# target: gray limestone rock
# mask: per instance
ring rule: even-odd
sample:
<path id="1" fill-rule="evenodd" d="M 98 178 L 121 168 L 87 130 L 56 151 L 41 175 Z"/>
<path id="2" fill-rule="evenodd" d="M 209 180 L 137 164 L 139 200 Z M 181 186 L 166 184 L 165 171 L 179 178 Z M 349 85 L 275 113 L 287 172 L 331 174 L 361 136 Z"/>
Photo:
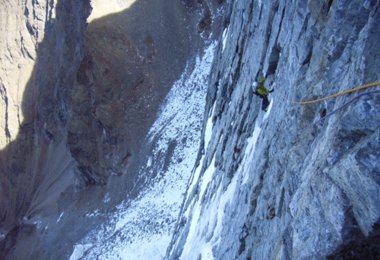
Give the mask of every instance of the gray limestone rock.
<path id="1" fill-rule="evenodd" d="M 166 94 L 186 66 L 191 67 L 196 53 L 208 42 L 221 35 L 210 77 L 201 143 L 198 158 L 167 255 L 168 259 L 273 259 L 375 258 L 379 254 L 380 182 L 380 109 L 379 86 L 311 104 L 303 105 L 291 102 L 323 97 L 380 79 L 380 1 L 351 0 L 268 1 L 174 0 L 139 0 L 123 11 L 86 22 L 91 10 L 90 1 L 0 1 L 0 147 L 0 258 L 15 259 L 67 259 L 77 241 L 107 219 L 107 215 L 123 199 L 137 196 L 139 189 L 150 176 L 135 176 L 152 148 L 143 141 Z M 268 112 L 261 111 L 261 99 L 253 94 L 252 83 L 266 76 L 266 88 L 275 90 L 269 96 L 271 102 Z M 163 162 L 168 162 L 176 145 L 175 140 L 163 157 Z M 86 214 L 97 209 L 100 214 L 86 219 Z M 225 28 L 218 27 L 222 19 Z"/>
<path id="2" fill-rule="evenodd" d="M 213 34 L 217 36 L 217 25 L 222 16 L 218 11 L 222 1 L 203 1 L 191 2 L 161 0 L 152 2 L 147 0 L 117 2 L 101 1 L 12 1 L 0 0 L 0 67 L 0 199 L 0 258 L 17 259 L 67 259 L 75 243 L 91 230 L 105 220 L 106 214 L 115 211 L 115 206 L 122 201 L 136 196 L 146 180 L 153 176 L 138 176 L 141 161 L 148 157 L 151 149 L 145 142 L 145 138 L 166 95 L 186 66 L 192 67 L 197 54 Z M 102 213 L 89 220 L 85 215 L 96 210 Z M 96 19 L 89 17 L 93 6 Z"/>
<path id="3" fill-rule="evenodd" d="M 200 152 L 200 177 L 188 186 L 194 188 L 187 193 L 177 228 L 167 254 L 167 259 L 208 259 L 211 255 L 215 259 L 322 259 L 326 257 L 374 257 L 379 254 L 378 233 L 378 222 L 380 217 L 379 152 L 380 117 L 379 86 L 374 88 L 312 104 L 305 105 L 293 104 L 291 100 L 310 100 L 326 96 L 364 84 L 379 80 L 380 9 L 378 1 L 303 1 L 293 2 L 277 0 L 273 1 L 234 1 L 229 4 L 231 16 L 223 34 L 211 77 L 204 128 L 212 126 L 212 136 L 209 143 L 203 142 Z M 275 90 L 270 96 L 272 107 L 270 112 L 260 111 L 260 99 L 253 95 L 250 86 L 263 76 L 267 77 L 266 86 Z"/>

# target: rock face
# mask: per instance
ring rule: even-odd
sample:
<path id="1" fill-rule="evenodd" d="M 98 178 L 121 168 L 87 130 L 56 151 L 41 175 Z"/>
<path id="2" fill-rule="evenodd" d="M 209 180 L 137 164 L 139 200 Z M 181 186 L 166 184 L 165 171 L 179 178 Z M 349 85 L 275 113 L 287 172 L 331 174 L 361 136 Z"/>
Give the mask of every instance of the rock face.
<path id="1" fill-rule="evenodd" d="M 290 101 L 315 99 L 380 79 L 380 1 L 338 0 L 288 1 L 284 0 L 254 1 L 161 0 L 115 1 L 103 9 L 108 0 L 93 0 L 94 14 L 87 24 L 91 9 L 90 0 L 40 1 L 0 1 L 0 162 L 0 259 L 67 259 L 73 251 L 73 246 L 105 221 L 121 201 L 128 206 L 145 184 L 145 180 L 161 174 L 153 171 L 138 177 L 142 163 L 161 155 L 149 156 L 153 147 L 145 139 L 164 98 L 185 67 L 191 72 L 197 52 L 203 48 L 205 39 L 219 38 L 218 21 L 223 14 L 225 29 L 219 43 L 210 78 L 200 152 L 191 178 L 172 241 L 167 251 L 167 259 L 314 259 L 351 257 L 367 258 L 379 255 L 380 179 L 380 105 L 379 86 L 305 106 Z M 261 99 L 253 94 L 252 83 L 264 76 L 268 89 L 274 89 L 268 111 L 261 111 Z M 186 143 L 186 137 L 172 142 L 158 160 L 163 168 L 167 168 L 178 142 Z M 100 252 L 106 256 L 114 241 L 101 238 L 98 242 L 106 245 Z M 75 255 L 81 255 L 92 246 L 79 244 Z M 112 238 L 119 241 L 130 234 L 127 229 Z M 99 256 L 95 249 L 88 256 Z M 154 230 L 155 235 L 166 231 Z M 97 214 L 86 217 L 96 210 Z"/>
<path id="2" fill-rule="evenodd" d="M 84 217 L 88 212 L 97 209 L 103 213 L 112 212 L 120 201 L 128 197 L 136 196 L 144 179 L 137 175 L 140 160 L 146 157 L 148 148 L 144 146 L 145 137 L 164 98 L 187 64 L 191 66 L 196 54 L 203 46 L 204 39 L 210 36 L 216 11 L 220 6 L 220 1 L 126 1 L 127 5 L 119 5 L 117 0 L 110 6 L 109 15 L 101 17 L 100 8 L 110 1 L 94 0 L 92 8 L 89 0 L 81 1 L 5 1 L 1 3 L 0 18 L 1 29 L 0 44 L 0 146 L 0 258 L 17 259 L 66 259 L 72 251 L 73 244 L 105 219 L 96 217 L 89 221 Z M 95 11 L 90 23 L 86 22 L 93 6 Z M 116 13 L 111 12 L 122 6 L 128 8 Z M 100 203 L 106 194 L 108 203 Z"/>
<path id="3" fill-rule="evenodd" d="M 380 140 L 380 102 L 379 87 L 308 105 L 293 104 L 291 100 L 310 100 L 329 95 L 380 79 L 379 61 L 380 39 L 380 10 L 378 1 L 277 1 L 232 1 L 229 6 L 228 24 L 221 40 L 211 77 L 204 123 L 204 141 L 201 148 L 197 167 L 193 174 L 178 222 L 177 229 L 167 254 L 167 259 L 315 259 L 348 257 L 374 259 L 379 253 L 379 243 L 380 191 L 380 172 L 379 156 Z M 253 94 L 252 82 L 267 76 L 266 86 L 274 91 L 270 96 L 271 104 L 267 112 L 261 111 L 261 100 Z"/>
<path id="4" fill-rule="evenodd" d="M 0 198 L 0 230 L 2 238 L 0 244 L 1 258 L 14 245 L 17 234 L 34 232 L 38 221 L 34 218 L 42 212 L 47 213 L 56 211 L 56 201 L 60 193 L 64 191 L 74 181 L 73 172 L 74 161 L 65 145 L 66 133 L 66 125 L 69 118 L 68 110 L 69 94 L 69 88 L 74 82 L 76 71 L 83 53 L 81 36 L 85 28 L 87 17 L 90 11 L 90 6 L 88 2 L 66 1 L 56 5 L 53 1 L 43 3 L 34 1 L 20 1 L 16 2 L 2 1 L 1 21 L 2 25 L 1 50 L 1 91 L 3 103 L 2 127 L 1 140 L 3 148 L 0 153 Z"/>

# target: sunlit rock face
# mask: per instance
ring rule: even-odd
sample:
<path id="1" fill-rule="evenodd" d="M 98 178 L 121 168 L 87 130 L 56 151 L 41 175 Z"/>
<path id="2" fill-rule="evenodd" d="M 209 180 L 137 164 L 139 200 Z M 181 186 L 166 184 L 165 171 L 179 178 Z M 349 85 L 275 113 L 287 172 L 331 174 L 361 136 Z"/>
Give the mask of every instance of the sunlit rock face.
<path id="1" fill-rule="evenodd" d="M 208 93 L 208 101 L 204 123 L 204 139 L 197 166 L 193 174 L 178 222 L 177 230 L 167 254 L 167 259 L 315 259 L 336 258 L 375 259 L 379 252 L 380 185 L 379 151 L 380 145 L 380 85 L 352 94 L 307 105 L 296 104 L 290 101 L 315 99 L 379 80 L 380 9 L 378 1 L 277 1 L 230 1 L 230 18 L 221 38 L 213 68 Z M 261 110 L 261 99 L 253 94 L 252 84 L 265 76 L 267 88 L 275 91 L 269 95 L 271 104 L 267 112 Z"/>
<path id="2" fill-rule="evenodd" d="M 24 3 L 19 1 L 4 1 L 0 2 L 1 6 L 0 15 L 1 34 L 0 41 L 0 87 L 1 102 L 0 111 L 1 116 L 0 123 L 0 149 L 4 148 L 8 143 L 16 138 L 19 131 L 20 125 L 24 118 L 25 113 L 22 110 L 22 105 L 23 95 L 27 85 L 32 76 L 33 67 L 36 60 L 36 47 L 38 43 L 42 41 L 44 37 L 45 21 L 50 21 L 53 17 L 53 13 L 45 12 L 54 9 L 43 3 L 32 3 L 28 1 Z"/>

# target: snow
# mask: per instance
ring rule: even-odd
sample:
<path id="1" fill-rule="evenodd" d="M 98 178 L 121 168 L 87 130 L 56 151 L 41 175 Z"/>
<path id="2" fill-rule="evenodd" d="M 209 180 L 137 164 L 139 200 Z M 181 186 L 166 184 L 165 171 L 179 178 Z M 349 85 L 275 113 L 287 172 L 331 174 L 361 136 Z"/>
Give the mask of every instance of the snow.
<path id="1" fill-rule="evenodd" d="M 59 216 L 56 222 L 56 223 L 60 222 L 64 214 L 64 212 L 62 212 Z"/>
<path id="2" fill-rule="evenodd" d="M 208 242 L 203 248 L 202 253 L 201 252 L 202 258 L 200 259 L 205 260 L 213 260 L 214 258 L 212 251 L 212 248 Z"/>
<path id="3" fill-rule="evenodd" d="M 269 117 L 271 110 L 272 109 L 274 100 L 272 99 L 271 98 L 270 102 L 267 112 L 265 113 L 263 117 L 263 121 L 264 121 Z"/>
<path id="4" fill-rule="evenodd" d="M 207 168 L 202 177 L 200 187 L 199 198 L 195 204 L 193 210 L 190 227 L 186 242 L 184 251 L 185 251 L 185 255 L 190 255 L 192 250 L 191 246 L 192 246 L 197 243 L 197 223 L 198 223 L 201 211 L 201 202 L 204 195 L 206 191 L 207 185 L 211 182 L 213 175 L 215 171 L 215 157 L 214 157 L 208 168 Z M 186 246 L 186 245 L 192 245 L 187 247 Z"/>
<path id="5" fill-rule="evenodd" d="M 105 203 L 105 204 L 109 202 L 110 202 L 111 199 L 109 193 L 106 193 L 103 199 L 103 203 Z"/>
<path id="6" fill-rule="evenodd" d="M 239 175 L 237 173 L 233 178 L 230 184 L 225 192 L 223 193 L 222 187 L 221 185 L 218 191 L 218 195 L 219 199 L 217 199 L 218 204 L 217 206 L 217 210 L 218 208 L 216 219 L 212 219 L 212 221 L 216 221 L 216 226 L 214 232 L 214 236 L 217 240 L 219 238 L 222 228 L 222 223 L 225 210 L 226 206 L 231 202 L 236 191 L 238 184 Z"/>
<path id="7" fill-rule="evenodd" d="M 227 37 L 229 29 L 229 27 L 227 28 L 225 28 L 222 35 L 222 51 L 224 51 L 226 44 Z"/>
<path id="8" fill-rule="evenodd" d="M 213 117 L 212 116 L 208 118 L 207 124 L 206 126 L 204 140 L 205 146 L 204 150 L 206 151 L 210 141 L 211 140 L 212 132 L 213 125 L 212 120 Z"/>
<path id="9" fill-rule="evenodd" d="M 95 217 L 101 214 L 99 210 L 98 209 L 96 210 L 95 211 L 91 213 L 87 213 L 86 216 L 87 217 Z"/>
<path id="10" fill-rule="evenodd" d="M 223 217 L 225 208 L 231 201 L 238 185 L 238 178 L 236 175 L 232 180 L 225 193 L 221 185 L 218 190 L 209 203 L 203 205 L 204 197 L 207 193 L 207 188 L 212 182 L 215 172 L 215 156 L 213 159 L 209 166 L 204 173 L 200 181 L 200 185 L 199 196 L 193 204 L 189 232 L 182 252 L 181 259 L 197 259 L 198 254 L 202 254 L 202 259 L 214 259 L 212 252 L 212 247 L 220 241 L 220 235 L 222 228 Z M 204 235 L 205 231 L 209 232 L 211 234 L 208 235 Z M 206 237 L 208 237 L 209 242 L 206 242 Z M 213 238 L 209 240 L 209 235 Z"/>
<path id="11" fill-rule="evenodd" d="M 149 157 L 147 164 L 147 167 L 151 167 L 153 162 L 152 159 L 153 161 L 152 157 Z"/>
<path id="12" fill-rule="evenodd" d="M 203 155 L 198 166 L 194 171 L 194 172 L 190 180 L 190 184 L 188 190 L 191 192 L 189 193 L 194 193 L 199 179 L 203 163 L 204 160 Z"/>
<path id="13" fill-rule="evenodd" d="M 202 198 L 205 192 L 208 185 L 212 180 L 213 175 L 215 171 L 215 156 L 212 161 L 202 177 L 201 183 L 200 194 L 200 198 Z"/>
<path id="14" fill-rule="evenodd" d="M 245 150 L 245 153 L 243 161 L 244 162 L 248 160 L 248 158 L 252 158 L 253 156 L 258 138 L 261 132 L 261 128 L 256 124 L 253 132 L 250 138 L 249 137 L 247 142 L 248 142 L 247 146 Z M 246 170 L 243 170 L 244 174 L 243 184 L 244 183 L 246 183 L 249 177 L 249 172 Z M 242 163 L 242 167 L 245 169 L 247 165 L 243 164 Z"/>
<path id="15" fill-rule="evenodd" d="M 92 247 L 92 244 L 87 244 L 83 245 L 76 245 L 72 254 L 69 259 L 72 260 L 78 260 L 82 258 L 87 250 Z"/>
<path id="16" fill-rule="evenodd" d="M 160 110 L 158 117 L 148 133 L 147 142 L 153 147 L 151 154 L 147 157 L 145 165 L 141 168 L 139 176 L 157 176 L 152 179 L 147 179 L 147 184 L 136 199 L 127 201 L 117 206 L 117 212 L 109 217 L 108 222 L 92 232 L 76 245 L 71 259 L 126 259 L 130 260 L 137 259 L 162 259 L 170 242 L 181 206 L 197 155 L 201 137 L 202 120 L 205 106 L 208 78 L 216 44 L 212 43 L 205 51 L 202 57 L 198 57 L 193 71 L 186 70 L 177 82 L 173 86 L 166 98 Z M 172 159 L 164 173 L 165 155 L 172 142 L 176 142 Z M 204 185 L 211 180 L 212 175 L 205 180 Z M 205 254 L 211 259 L 210 252 L 206 250 Z M 192 178 L 197 177 L 193 174 Z"/>
<path id="17" fill-rule="evenodd" d="M 204 150 L 206 151 L 210 142 L 212 136 L 213 122 L 215 108 L 215 104 L 213 104 L 213 108 L 211 109 L 211 113 L 209 117 L 208 118 L 207 123 L 205 128 L 204 143 L 205 145 Z"/>
<path id="18" fill-rule="evenodd" d="M 124 248 L 120 252 L 119 256 L 123 259 L 137 259 L 141 260 L 148 259 L 154 259 L 163 258 L 162 249 L 166 249 L 167 246 L 171 239 L 171 235 L 169 233 L 164 237 L 160 234 L 144 238 L 143 241 L 135 241 L 130 244 L 126 244 Z M 146 246 L 150 244 L 157 245 L 151 250 Z M 133 258 L 131 258 L 131 252 L 134 252 Z"/>
<path id="19" fill-rule="evenodd" d="M 256 145 L 262 131 L 262 125 L 270 116 L 274 101 L 272 98 L 267 113 L 257 119 L 253 132 L 247 140 L 247 144 L 241 164 L 227 186 L 220 185 L 215 187 L 216 176 L 225 176 L 218 173 L 215 165 L 215 154 L 210 164 L 206 165 L 209 161 L 202 156 L 198 166 L 192 171 L 196 159 L 201 138 L 202 119 L 205 106 L 205 99 L 209 74 L 216 44 L 214 42 L 205 52 L 201 58 L 197 58 L 193 72 L 187 68 L 179 80 L 175 83 L 167 96 L 155 122 L 148 133 L 147 142 L 152 148 L 151 154 L 147 156 L 145 165 L 141 169 L 139 175 L 144 176 L 156 176 L 151 180 L 147 177 L 147 186 L 136 199 L 127 201 L 117 206 L 117 212 L 109 217 L 109 221 L 92 232 L 75 247 L 69 260 L 84 259 L 126 259 L 131 260 L 154 259 L 161 259 L 165 257 L 166 249 L 171 240 L 184 195 L 187 191 L 185 200 L 186 210 L 183 215 L 188 221 L 188 232 L 180 259 L 201 259 L 214 260 L 213 249 L 222 243 L 222 232 L 226 214 L 237 193 L 238 188 L 247 183 L 255 154 Z M 215 105 L 214 103 L 204 129 L 204 152 L 210 147 L 214 125 L 213 121 Z M 171 161 L 164 173 L 165 155 L 173 141 L 175 146 Z M 223 50 L 225 47 L 228 28 L 223 31 Z M 96 211 L 86 216 L 90 217 L 100 212 Z M 103 201 L 108 201 L 109 197 L 105 197 Z M 214 184 L 215 190 L 211 192 Z M 236 122 L 232 121 L 231 126 Z"/>

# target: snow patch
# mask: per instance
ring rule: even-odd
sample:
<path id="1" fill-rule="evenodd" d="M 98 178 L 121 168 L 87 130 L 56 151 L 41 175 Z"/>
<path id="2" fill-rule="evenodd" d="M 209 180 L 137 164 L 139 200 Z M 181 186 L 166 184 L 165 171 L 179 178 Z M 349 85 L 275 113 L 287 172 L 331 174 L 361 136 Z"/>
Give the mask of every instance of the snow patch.
<path id="1" fill-rule="evenodd" d="M 76 246 L 75 244 L 74 250 L 72 254 L 69 259 L 72 260 L 77 260 L 82 259 L 82 258 L 88 249 L 92 247 L 92 244 L 87 244 L 81 245 L 83 244 L 77 244 Z"/>
<path id="2" fill-rule="evenodd" d="M 244 184 L 248 181 L 249 175 L 249 170 L 247 169 L 247 165 L 249 165 L 249 163 L 247 164 L 243 163 L 253 157 L 253 154 L 255 150 L 256 144 L 258 140 L 258 138 L 261 132 L 261 128 L 256 125 L 258 124 L 256 124 L 253 132 L 250 138 L 248 138 L 248 143 L 246 148 L 242 166 L 243 170 L 243 177 L 244 175 L 243 184 Z"/>
<path id="3" fill-rule="evenodd" d="M 91 213 L 88 213 L 84 216 L 89 217 L 95 217 L 100 215 L 101 214 L 98 208 L 96 211 L 95 209 L 95 211 Z"/>
<path id="4" fill-rule="evenodd" d="M 213 116 L 209 117 L 206 125 L 205 132 L 204 140 L 205 148 L 204 150 L 206 151 L 208 147 L 209 143 L 211 140 L 213 124 L 212 120 Z"/>
<path id="5" fill-rule="evenodd" d="M 210 116 L 208 118 L 207 123 L 205 128 L 204 141 L 204 146 L 205 144 L 204 150 L 206 151 L 210 142 L 212 135 L 212 130 L 214 125 L 213 122 L 214 115 L 215 109 L 215 104 L 213 104 L 213 108 L 212 108 Z"/>
<path id="6" fill-rule="evenodd" d="M 133 260 L 156 259 L 163 259 L 165 255 L 165 251 L 163 251 L 168 245 L 171 239 L 171 236 L 168 232 L 165 236 L 160 234 L 156 235 L 149 236 L 151 237 L 146 237 L 139 241 L 134 241 L 130 244 L 126 244 L 124 248 L 122 248 L 120 252 L 119 257 L 123 259 Z M 151 250 L 147 250 L 152 243 L 156 246 Z M 136 252 L 132 254 L 131 252 Z M 113 257 L 109 259 L 114 259 Z"/>
<path id="7" fill-rule="evenodd" d="M 203 247 L 202 254 L 201 252 L 202 258 L 200 259 L 205 260 L 214 260 L 214 258 L 212 250 L 212 246 L 208 243 Z"/>
<path id="8" fill-rule="evenodd" d="M 56 222 L 56 223 L 60 222 L 64 214 L 64 212 L 62 212 L 59 216 Z"/>
<path id="9" fill-rule="evenodd" d="M 202 199 L 205 194 L 207 187 L 212 180 L 215 170 L 215 156 L 208 167 L 205 171 L 200 181 L 200 185 L 199 196 L 193 206 L 189 231 L 184 247 L 183 252 L 180 259 L 197 259 L 199 252 L 202 252 L 205 247 L 206 243 L 198 230 L 202 230 L 202 228 L 199 224 L 203 222 L 205 213 L 201 219 L 200 218 L 202 207 L 201 203 Z"/>
<path id="10" fill-rule="evenodd" d="M 109 193 L 106 193 L 103 199 L 103 203 L 108 203 L 111 199 Z"/>
<path id="11" fill-rule="evenodd" d="M 147 167 L 151 167 L 153 163 L 152 158 L 151 156 L 148 158 Z"/>
<path id="12" fill-rule="evenodd" d="M 274 100 L 272 99 L 271 98 L 270 103 L 267 111 L 264 115 L 263 120 L 264 122 L 269 116 L 272 109 Z"/>
<path id="13" fill-rule="evenodd" d="M 224 51 L 226 44 L 228 32 L 229 31 L 229 27 L 228 27 L 224 29 L 222 36 L 222 52 Z"/>
<path id="14" fill-rule="evenodd" d="M 215 156 L 212 161 L 202 177 L 201 183 L 200 194 L 200 198 L 202 198 L 205 192 L 208 185 L 212 180 L 213 175 L 215 171 Z"/>

